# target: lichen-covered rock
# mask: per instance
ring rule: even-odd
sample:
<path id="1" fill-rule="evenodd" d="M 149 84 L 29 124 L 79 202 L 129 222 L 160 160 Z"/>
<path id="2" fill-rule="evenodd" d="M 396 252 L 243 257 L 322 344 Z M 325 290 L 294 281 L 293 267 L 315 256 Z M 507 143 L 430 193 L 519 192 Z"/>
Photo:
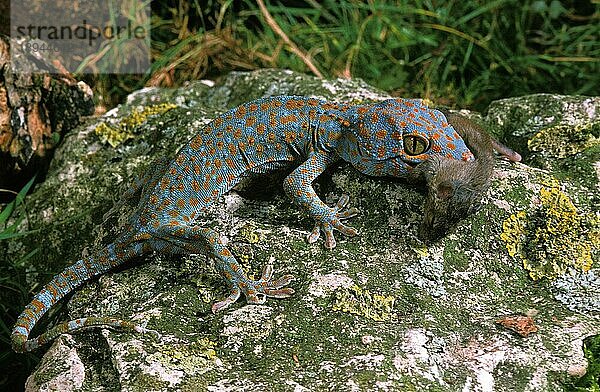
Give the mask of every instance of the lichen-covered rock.
<path id="1" fill-rule="evenodd" d="M 9 40 L 8 36 L 0 36 L 0 188 L 19 190 L 37 173 L 38 178 L 44 175 L 52 158 L 53 152 L 63 135 L 81 123 L 81 117 L 92 114 L 94 110 L 93 94 L 89 86 L 66 72 L 59 63 L 51 63 L 40 56 L 36 56 L 34 51 L 28 51 L 24 49 L 27 42 L 22 39 Z M 56 72 L 48 73 L 49 69 Z M 9 44 L 13 46 L 10 51 Z"/>
<path id="2" fill-rule="evenodd" d="M 330 204 L 345 192 L 362 214 L 351 221 L 361 234 L 353 239 L 338 235 L 338 246 L 330 252 L 320 243 L 309 245 L 303 240 L 313 223 L 288 201 L 273 178 L 259 185 L 248 184 L 217 202 L 211 222 L 245 267 L 255 276 L 267 261 L 273 261 L 277 274 L 293 273 L 296 293 L 290 300 L 269 300 L 265 305 L 250 306 L 241 301 L 225 312 L 213 316 L 209 305 L 228 291 L 204 254 L 179 257 L 151 255 L 127 269 L 104 276 L 78 290 L 69 304 L 69 316 L 112 316 L 131 320 L 160 332 L 160 337 L 99 329 L 59 339 L 46 354 L 48 360 L 33 373 L 27 388 L 44 391 L 58 384 L 62 390 L 369 390 L 554 391 L 571 378 L 586 373 L 581 340 L 600 331 L 598 260 L 598 177 L 588 186 L 581 185 L 590 178 L 587 168 L 564 173 L 562 164 L 533 167 L 499 161 L 485 205 L 437 244 L 426 247 L 416 239 L 424 192 L 402 181 L 368 178 L 343 165 L 319 179 L 315 185 L 320 196 Z M 103 222 L 102 215 L 109 210 L 132 177 L 158 157 L 169 156 L 211 118 L 239 103 L 269 94 L 306 94 L 328 99 L 361 101 L 383 99 L 385 95 L 357 81 L 325 81 L 285 71 L 266 70 L 249 73 L 233 73 L 218 85 L 200 81 L 178 90 L 146 89 L 133 94 L 125 105 L 72 134 L 57 153 L 48 178 L 28 200 L 33 224 L 41 226 L 39 233 L 14 241 L 9 251 L 15 258 L 39 247 L 44 258 L 32 261 L 32 271 L 44 272 L 78 259 L 83 249 L 110 240 L 131 207 L 121 206 Z M 540 119 L 572 119 L 572 125 L 596 123 L 596 114 L 583 118 L 573 114 L 593 111 L 597 98 L 532 96 L 494 103 L 485 119 L 497 135 L 519 147 L 525 157 L 544 156 L 550 143 L 540 142 L 529 152 L 527 146 L 542 130 L 560 123 Z M 167 104 L 177 106 L 134 123 L 129 136 L 112 146 L 96 133 L 99 124 L 119 124 L 148 107 Z M 597 147 L 591 137 L 564 155 L 553 150 L 553 159 L 573 159 L 585 166 L 598 167 L 598 157 L 586 161 Z M 513 314 L 531 317 L 538 331 L 523 337 L 497 324 L 496 320 Z M 82 364 L 86 376 L 65 384 L 68 374 L 80 374 Z M 564 225 L 580 226 L 576 234 L 563 230 Z M 34 282 L 48 279 L 42 274 L 31 274 Z M 573 253 L 559 258 L 560 249 Z"/>

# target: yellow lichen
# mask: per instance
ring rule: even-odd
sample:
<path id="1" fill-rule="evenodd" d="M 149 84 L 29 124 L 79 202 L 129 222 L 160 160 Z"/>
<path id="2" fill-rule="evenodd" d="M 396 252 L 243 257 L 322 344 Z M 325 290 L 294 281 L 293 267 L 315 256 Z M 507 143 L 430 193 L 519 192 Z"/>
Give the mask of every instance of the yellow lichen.
<path id="1" fill-rule="evenodd" d="M 102 123 L 95 127 L 95 132 L 103 143 L 107 143 L 114 147 L 116 147 L 126 141 L 135 137 L 135 130 L 138 126 L 146 121 L 149 116 L 163 113 L 176 107 L 176 105 L 167 103 L 163 103 L 161 104 L 148 106 L 141 109 L 133 109 L 131 113 L 122 119 L 115 125 L 111 125 L 107 123 Z"/>
<path id="2" fill-rule="evenodd" d="M 526 235 L 525 230 L 526 225 L 525 222 L 526 213 L 520 210 L 517 214 L 513 214 L 503 222 L 503 231 L 500 236 L 502 240 L 506 243 L 507 249 L 510 256 L 515 257 L 521 254 L 521 245 Z"/>
<path id="3" fill-rule="evenodd" d="M 587 123 L 573 125 L 565 124 L 560 124 L 543 129 L 534 135 L 528 142 L 528 146 L 529 150 L 537 152 L 543 152 L 553 157 L 562 158 L 573 155 L 600 144 L 600 122 L 591 122 Z"/>
<path id="4" fill-rule="evenodd" d="M 339 289 L 335 293 L 335 299 L 331 309 L 338 311 L 359 315 L 375 321 L 384 321 L 390 319 L 395 299 L 395 296 L 386 296 L 378 294 L 372 294 L 367 290 L 363 289 L 356 285 L 351 286 L 353 287 Z"/>
<path id="5" fill-rule="evenodd" d="M 247 242 L 251 244 L 254 244 L 259 242 L 260 238 L 259 234 L 256 231 L 256 227 L 253 225 L 249 223 L 242 227 L 240 231 L 240 236 Z"/>
<path id="6" fill-rule="evenodd" d="M 509 254 L 522 261 L 524 268 L 529 271 L 530 277 L 535 280 L 545 277 L 551 279 L 563 274 L 570 268 L 587 271 L 592 267 L 594 255 L 597 255 L 600 244 L 600 227 L 596 218 L 580 214 L 568 196 L 560 190 L 557 182 L 552 182 L 556 186 L 544 187 L 540 190 L 540 207 L 528 212 L 522 211 L 512 215 L 503 222 L 503 231 L 500 237 L 505 243 Z"/>

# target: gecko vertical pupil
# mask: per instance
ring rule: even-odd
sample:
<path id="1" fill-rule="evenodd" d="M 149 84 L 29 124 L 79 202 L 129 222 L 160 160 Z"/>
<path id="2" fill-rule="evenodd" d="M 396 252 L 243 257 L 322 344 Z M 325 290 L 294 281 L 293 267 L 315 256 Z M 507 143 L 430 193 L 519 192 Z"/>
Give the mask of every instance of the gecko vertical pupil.
<path id="1" fill-rule="evenodd" d="M 429 149 L 429 141 L 423 137 L 418 135 L 405 135 L 403 138 L 405 152 L 409 155 L 417 155 L 421 154 L 425 152 Z"/>

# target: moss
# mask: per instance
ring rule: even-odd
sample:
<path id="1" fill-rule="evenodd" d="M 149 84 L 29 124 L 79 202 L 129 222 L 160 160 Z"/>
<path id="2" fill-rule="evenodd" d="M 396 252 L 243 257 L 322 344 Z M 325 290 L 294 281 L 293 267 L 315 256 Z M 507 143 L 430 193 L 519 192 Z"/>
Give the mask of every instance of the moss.
<path id="1" fill-rule="evenodd" d="M 600 144 L 600 122 L 589 122 L 575 125 L 565 124 L 560 124 L 542 129 L 531 138 L 528 142 L 528 148 L 532 151 L 541 152 L 551 157 L 562 159 L 576 154 Z"/>
<path id="2" fill-rule="evenodd" d="M 596 391 L 600 391 L 600 334 L 586 338 L 584 341 L 583 348 L 585 357 L 588 363 L 586 374 L 578 380 L 574 380 L 566 386 L 565 391 L 579 391 L 583 392 L 588 391 L 592 392 Z"/>
<path id="3" fill-rule="evenodd" d="M 332 307 L 333 311 L 339 311 L 359 315 L 375 321 L 385 321 L 390 319 L 395 300 L 395 296 L 386 296 L 378 294 L 373 294 L 366 290 L 355 285 L 351 287 L 339 289 L 334 294 L 335 298 Z"/>
<path id="4" fill-rule="evenodd" d="M 103 143 L 108 143 L 114 148 L 128 140 L 134 138 L 136 133 L 135 130 L 138 126 L 145 122 L 149 116 L 166 113 L 167 111 L 177 107 L 176 105 L 168 103 L 162 103 L 162 104 L 147 106 L 140 110 L 141 109 L 134 108 L 129 115 L 120 120 L 116 125 L 110 125 L 107 123 L 101 123 L 95 127 L 95 133 Z"/>
<path id="5" fill-rule="evenodd" d="M 169 383 L 163 380 L 158 376 L 153 375 L 144 373 L 140 373 L 135 376 L 131 383 L 132 389 L 134 391 L 162 390 L 169 387 Z"/>
<path id="6" fill-rule="evenodd" d="M 552 279 L 563 274 L 570 268 L 582 271 L 588 271 L 592 266 L 594 254 L 600 245 L 600 226 L 598 220 L 591 215 L 581 215 L 568 196 L 561 190 L 555 181 L 540 189 L 540 206 L 531 212 L 520 211 L 512 215 L 503 222 L 503 231 L 500 237 L 505 243 L 509 254 L 522 261 L 525 269 L 529 271 L 530 277 L 535 280 L 545 277 Z"/>

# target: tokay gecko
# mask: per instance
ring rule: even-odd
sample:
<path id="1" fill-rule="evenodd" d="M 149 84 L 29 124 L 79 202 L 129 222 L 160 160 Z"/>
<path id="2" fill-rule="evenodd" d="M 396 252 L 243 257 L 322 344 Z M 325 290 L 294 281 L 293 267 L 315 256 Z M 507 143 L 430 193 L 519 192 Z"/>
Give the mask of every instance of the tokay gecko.
<path id="1" fill-rule="evenodd" d="M 62 334 L 93 326 L 109 326 L 125 328 L 143 332 L 148 331 L 130 322 L 102 317 L 86 317 L 60 324 L 35 338 L 28 337 L 37 322 L 51 306 L 86 281 L 120 265 L 130 259 L 154 251 L 168 253 L 204 253 L 214 258 L 216 267 L 231 289 L 228 297 L 212 306 L 213 313 L 224 309 L 244 294 L 247 303 L 257 304 L 264 303 L 267 297 L 282 298 L 291 296 L 294 292 L 288 285 L 293 278 L 289 275 L 274 279 L 272 266 L 266 266 L 258 280 L 249 279 L 232 253 L 220 240 L 218 233 L 195 222 L 211 203 L 233 187 L 245 176 L 255 173 L 265 173 L 289 164 L 295 168 L 284 180 L 283 187 L 288 196 L 316 222 L 307 240 L 313 244 L 323 232 L 326 248 L 335 248 L 334 229 L 350 237 L 358 232 L 343 221 L 358 214 L 355 208 L 346 209 L 348 197 L 343 195 L 334 207 L 327 206 L 316 194 L 311 184 L 327 167 L 340 160 L 350 162 L 359 172 L 374 176 L 407 177 L 422 163 L 433 157 L 444 160 L 471 162 L 476 158 L 442 112 L 429 108 L 419 100 L 405 99 L 390 99 L 378 103 L 355 105 L 332 103 L 306 97 L 282 96 L 261 99 L 243 104 L 220 115 L 198 132 L 176 155 L 173 160 L 164 160 L 154 165 L 128 189 L 123 199 L 139 196 L 139 204 L 122 233 L 110 244 L 81 259 L 56 276 L 37 294 L 19 317 L 12 333 L 12 345 L 15 352 L 31 351 Z"/>

